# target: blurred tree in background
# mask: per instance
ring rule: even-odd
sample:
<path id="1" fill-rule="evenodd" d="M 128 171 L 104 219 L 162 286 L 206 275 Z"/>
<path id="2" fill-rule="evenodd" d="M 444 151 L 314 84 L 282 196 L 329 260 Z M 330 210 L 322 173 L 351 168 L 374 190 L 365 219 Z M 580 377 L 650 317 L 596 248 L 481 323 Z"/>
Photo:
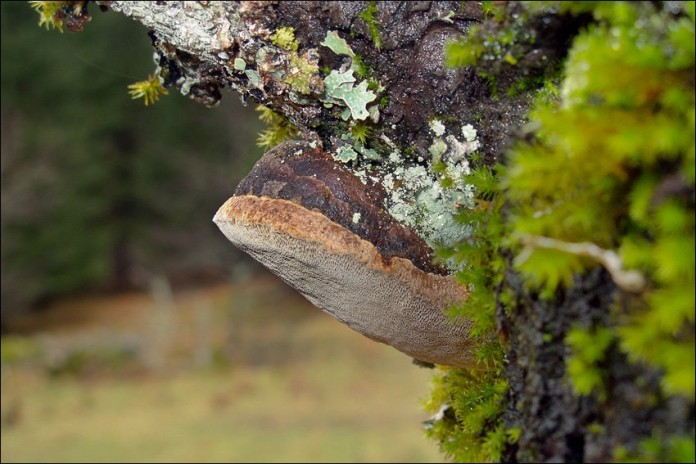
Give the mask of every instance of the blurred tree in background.
<path id="1" fill-rule="evenodd" d="M 223 203 L 260 153 L 253 143 L 259 128 L 251 109 L 243 109 L 237 98 L 227 98 L 219 108 L 207 109 L 177 94 L 162 100 L 156 107 L 145 107 L 141 100 L 130 100 L 126 86 L 145 77 L 152 67 L 150 42 L 145 28 L 119 15 L 103 15 L 96 11 L 93 20 L 99 27 L 87 27 L 82 34 L 59 33 L 38 28 L 35 12 L 24 2 L 1 3 L 2 16 L 2 239 L 1 256 L 3 321 L 13 313 L 56 296 L 87 289 L 117 290 L 147 284 L 150 276 L 163 274 L 176 281 L 223 274 L 225 265 L 240 255 L 218 232 L 210 220 L 218 206 Z"/>

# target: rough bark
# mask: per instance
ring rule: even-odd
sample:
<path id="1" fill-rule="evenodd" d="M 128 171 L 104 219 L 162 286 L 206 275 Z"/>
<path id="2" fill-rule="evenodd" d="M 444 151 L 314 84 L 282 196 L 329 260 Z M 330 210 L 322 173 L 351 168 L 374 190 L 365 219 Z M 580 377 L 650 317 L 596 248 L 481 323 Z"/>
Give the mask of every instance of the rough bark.
<path id="1" fill-rule="evenodd" d="M 497 153 L 506 139 L 510 128 L 520 124 L 525 112 L 525 105 L 490 99 L 489 85 L 470 68 L 452 69 L 445 66 L 443 49 L 448 41 L 461 38 L 470 25 L 483 19 L 479 4 L 473 2 L 465 4 L 462 11 L 460 2 L 379 2 L 374 19 L 378 22 L 382 45 L 380 49 L 375 46 L 367 22 L 360 17 L 370 2 L 154 2 L 102 2 L 97 3 L 133 18 L 149 28 L 160 57 L 160 66 L 169 68 L 169 83 L 206 104 L 213 104 L 221 98 L 220 89 L 229 86 L 246 99 L 268 105 L 289 118 L 302 132 L 306 139 L 319 138 L 327 151 L 332 147 L 332 126 L 343 123 L 317 96 L 324 90 L 319 79 L 308 94 L 299 95 L 281 78 L 286 77 L 287 53 L 259 54 L 260 49 L 271 46 L 270 36 L 280 27 L 292 27 L 299 44 L 298 53 L 333 69 L 339 68 L 347 59 L 320 45 L 329 31 L 336 31 L 364 61 L 385 89 L 379 93 L 390 101 L 385 108 L 380 108 L 379 131 L 400 147 L 414 147 L 418 155 L 427 159 L 432 137 L 428 130 L 428 122 L 435 116 L 445 116 L 486 128 L 481 134 L 480 150 L 491 158 Z M 235 57 L 245 60 L 248 69 L 258 69 L 262 82 L 256 86 L 244 72 L 234 68 Z"/>

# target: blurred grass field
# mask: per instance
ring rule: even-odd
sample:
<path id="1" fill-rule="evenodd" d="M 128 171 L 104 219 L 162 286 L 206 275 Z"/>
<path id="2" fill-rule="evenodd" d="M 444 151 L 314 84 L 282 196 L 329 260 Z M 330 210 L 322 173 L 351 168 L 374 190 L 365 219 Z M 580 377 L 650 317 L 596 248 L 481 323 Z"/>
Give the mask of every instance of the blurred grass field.
<path id="1" fill-rule="evenodd" d="M 353 332 L 306 302 L 303 298 L 271 276 L 261 275 L 233 283 L 171 293 L 160 281 L 151 292 L 69 299 L 13 324 L 15 334 L 2 337 L 2 462 L 173 462 L 178 461 L 201 462 L 442 462 L 437 446 L 424 437 L 421 422 L 429 417 L 420 404 L 428 389 L 431 371 L 414 366 L 408 357 Z"/>

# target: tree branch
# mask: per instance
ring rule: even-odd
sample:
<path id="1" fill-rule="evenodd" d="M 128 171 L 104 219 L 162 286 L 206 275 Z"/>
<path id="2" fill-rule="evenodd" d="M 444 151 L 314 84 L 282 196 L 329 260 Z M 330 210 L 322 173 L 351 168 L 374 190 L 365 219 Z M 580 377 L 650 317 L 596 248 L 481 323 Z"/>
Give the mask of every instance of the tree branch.
<path id="1" fill-rule="evenodd" d="M 628 292 L 635 293 L 639 293 L 645 289 L 647 282 L 644 276 L 639 272 L 635 270 L 627 270 L 623 268 L 623 263 L 620 257 L 616 252 L 602 248 L 593 243 L 588 242 L 574 243 L 566 242 L 547 237 L 530 235 L 521 235 L 519 241 L 526 247 L 520 255 L 522 260 L 535 248 L 541 248 L 552 249 L 576 255 L 590 258 L 602 265 L 610 274 L 615 284 L 620 288 Z"/>

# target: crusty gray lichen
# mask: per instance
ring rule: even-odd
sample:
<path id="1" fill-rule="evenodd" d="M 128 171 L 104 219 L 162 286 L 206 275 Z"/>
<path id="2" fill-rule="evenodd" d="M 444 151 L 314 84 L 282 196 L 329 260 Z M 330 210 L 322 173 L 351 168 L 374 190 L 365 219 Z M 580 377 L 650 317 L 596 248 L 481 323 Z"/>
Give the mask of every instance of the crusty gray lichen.
<path id="1" fill-rule="evenodd" d="M 242 29 L 237 8 L 230 7 L 225 3 L 236 3 L 212 1 L 202 2 L 180 1 L 155 2 L 151 1 L 113 1 L 97 3 L 107 4 L 110 9 L 121 13 L 156 31 L 159 38 L 179 49 L 199 57 L 214 60 L 220 52 L 232 46 L 235 32 Z"/>

